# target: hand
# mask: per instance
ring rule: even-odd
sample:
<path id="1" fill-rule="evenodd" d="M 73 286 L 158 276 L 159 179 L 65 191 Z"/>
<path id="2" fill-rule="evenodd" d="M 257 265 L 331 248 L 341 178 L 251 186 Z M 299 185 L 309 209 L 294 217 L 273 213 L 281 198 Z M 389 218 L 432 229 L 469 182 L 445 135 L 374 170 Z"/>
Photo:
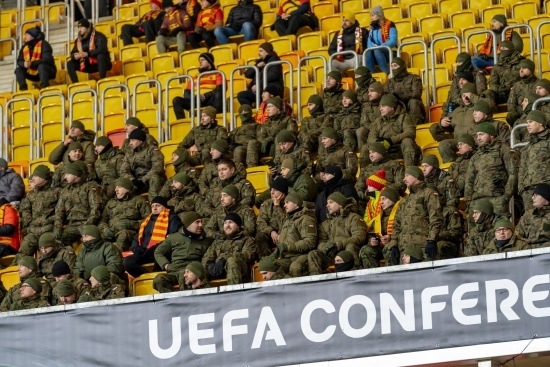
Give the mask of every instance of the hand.
<path id="1" fill-rule="evenodd" d="M 277 243 L 277 248 L 279 251 L 279 252 L 281 256 L 284 252 L 288 252 L 288 246 L 286 244 L 282 243 Z"/>
<path id="2" fill-rule="evenodd" d="M 138 192 L 142 190 L 144 188 L 145 184 L 141 180 L 133 179 L 132 182 L 136 188 L 137 193 Z"/>
<path id="3" fill-rule="evenodd" d="M 286 196 L 282 193 L 281 194 L 277 196 L 271 195 L 271 199 L 272 199 L 274 205 L 279 206 Z"/>
<path id="4" fill-rule="evenodd" d="M 165 264 L 164 269 L 165 271 L 169 271 L 168 270 L 170 264 L 168 262 L 167 264 Z"/>
<path id="5" fill-rule="evenodd" d="M 206 264 L 206 269 L 208 273 L 209 274 L 213 277 L 217 276 L 216 275 L 216 264 L 212 261 L 211 261 Z"/>
<path id="6" fill-rule="evenodd" d="M 441 119 L 440 125 L 443 127 L 447 127 L 451 126 L 451 119 L 449 117 L 445 117 Z"/>
<path id="7" fill-rule="evenodd" d="M 391 255 L 390 255 L 392 263 L 395 265 L 398 265 L 400 261 L 400 252 L 398 246 L 395 246 L 391 248 Z"/>
<path id="8" fill-rule="evenodd" d="M 216 276 L 219 277 L 223 277 L 223 276 L 225 273 L 226 258 L 222 258 L 216 262 L 215 265 Z"/>
<path id="9" fill-rule="evenodd" d="M 206 98 L 204 94 L 200 94 L 200 97 L 201 101 L 205 101 L 205 97 Z"/>
<path id="10" fill-rule="evenodd" d="M 256 85 L 254 85 L 251 87 L 251 91 L 254 93 L 256 93 L 257 87 L 256 89 Z"/>
<path id="11" fill-rule="evenodd" d="M 73 140 L 72 138 L 68 138 L 64 140 L 63 144 L 66 146 L 67 146 L 74 141 Z"/>
<path id="12" fill-rule="evenodd" d="M 24 61 L 24 66 L 25 68 L 29 68 L 31 66 L 31 62 L 29 61 Z"/>
<path id="13" fill-rule="evenodd" d="M 279 235 L 276 231 L 271 231 L 270 235 L 272 240 L 274 244 L 277 244 L 278 243 Z"/>
<path id="14" fill-rule="evenodd" d="M 428 257 L 433 260 L 434 260 L 437 254 L 437 244 L 435 240 L 427 240 L 425 248 L 425 252 Z"/>
<path id="15" fill-rule="evenodd" d="M 393 144 L 391 140 L 392 139 L 386 138 L 378 138 L 377 141 L 382 143 L 386 149 L 387 151 Z"/>
<path id="16" fill-rule="evenodd" d="M 277 174 L 277 167 L 270 167 L 269 169 L 271 176 L 273 176 Z"/>
<path id="17" fill-rule="evenodd" d="M 256 66 L 259 68 L 261 68 L 265 66 L 265 62 L 261 61 L 262 62 L 259 62 Z"/>

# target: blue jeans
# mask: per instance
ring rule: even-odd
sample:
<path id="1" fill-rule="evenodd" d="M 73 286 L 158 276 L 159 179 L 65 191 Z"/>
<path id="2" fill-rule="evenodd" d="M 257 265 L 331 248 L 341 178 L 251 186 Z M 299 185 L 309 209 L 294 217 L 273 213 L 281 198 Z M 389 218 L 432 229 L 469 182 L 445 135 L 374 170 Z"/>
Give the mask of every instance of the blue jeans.
<path id="1" fill-rule="evenodd" d="M 366 67 L 374 74 L 374 68 L 377 63 L 381 69 L 384 73 L 389 74 L 388 64 L 389 54 L 388 50 L 384 49 L 376 49 L 367 52 L 366 59 Z"/>
<path id="2" fill-rule="evenodd" d="M 494 60 L 493 58 L 489 58 L 486 60 L 480 57 L 473 57 L 471 58 L 472 64 L 475 69 L 482 70 L 486 67 L 490 66 L 494 66 Z"/>
<path id="3" fill-rule="evenodd" d="M 252 40 L 256 38 L 256 30 L 253 24 L 249 22 L 244 22 L 239 32 L 231 28 L 225 27 L 218 27 L 214 30 L 214 34 L 219 44 L 225 44 L 229 43 L 228 37 L 243 34 L 244 36 L 244 41 L 248 41 Z"/>

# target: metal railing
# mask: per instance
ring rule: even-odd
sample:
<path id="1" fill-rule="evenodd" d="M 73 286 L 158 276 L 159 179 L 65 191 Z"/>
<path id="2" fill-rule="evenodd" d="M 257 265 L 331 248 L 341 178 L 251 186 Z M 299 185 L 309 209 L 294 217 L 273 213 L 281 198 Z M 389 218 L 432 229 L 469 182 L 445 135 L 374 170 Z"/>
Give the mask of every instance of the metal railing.
<path id="1" fill-rule="evenodd" d="M 260 96 L 262 92 L 259 88 L 260 86 L 260 72 L 258 67 L 254 65 L 247 65 L 243 66 L 239 66 L 232 69 L 230 76 L 229 88 L 230 88 L 229 96 L 230 122 L 230 131 L 236 127 L 236 123 L 234 113 L 234 105 L 233 101 L 235 97 L 234 89 L 234 82 L 235 80 L 234 75 L 236 71 L 251 69 L 255 70 L 255 79 L 256 91 L 255 95 L 256 99 L 256 108 L 258 109 L 260 105 Z"/>
<path id="2" fill-rule="evenodd" d="M 37 103 L 37 120 L 39 123 L 37 127 L 37 137 L 36 137 L 38 144 L 38 156 L 43 156 L 44 154 L 42 141 L 44 125 L 42 108 L 47 106 L 42 106 L 42 102 L 44 98 L 58 97 L 60 98 L 61 112 L 61 117 L 59 122 L 61 123 L 61 135 L 60 140 L 63 141 L 65 137 L 66 133 L 65 126 L 66 114 L 65 109 L 66 99 L 64 95 L 60 92 L 58 93 L 50 93 L 42 95 L 38 98 Z"/>
<path id="3" fill-rule="evenodd" d="M 125 117 L 126 121 L 130 116 L 130 110 L 128 105 L 130 102 L 130 94 L 129 87 L 124 84 L 118 84 L 116 85 L 111 85 L 104 88 L 101 93 L 100 98 L 100 108 L 101 124 L 100 129 L 103 135 L 107 135 L 107 132 L 105 130 L 105 119 L 106 115 L 105 110 L 105 100 L 107 96 L 106 94 L 108 90 L 115 89 L 123 89 L 125 93 L 126 100 Z"/>
<path id="4" fill-rule="evenodd" d="M 536 40 L 536 45 L 538 60 L 538 69 L 539 75 L 543 76 L 542 75 L 542 66 L 541 51 L 543 47 L 542 40 L 542 36 L 540 32 L 543 25 L 550 25 L 550 20 L 546 20 L 541 22 L 537 25 L 536 32 L 537 37 Z"/>
<path id="5" fill-rule="evenodd" d="M 320 55 L 313 56 L 308 56 L 299 59 L 298 64 L 297 87 L 297 102 L 298 112 L 297 110 L 298 121 L 302 121 L 301 87 L 302 89 L 301 76 L 301 71 L 302 63 L 309 60 L 316 59 L 321 59 L 323 63 L 324 72 L 323 85 L 326 85 L 327 65 L 327 61 L 325 57 Z"/>
<path id="6" fill-rule="evenodd" d="M 169 97 L 169 87 L 171 82 L 175 80 L 189 79 L 190 87 L 191 91 L 195 90 L 194 89 L 194 79 L 190 75 L 184 74 L 186 75 L 179 75 L 168 78 L 165 85 L 165 90 L 166 92 L 164 109 L 165 107 L 165 121 L 166 125 L 165 136 L 166 141 L 171 140 L 171 130 L 169 118 L 169 106 L 170 102 Z M 194 127 L 194 122 L 195 112 L 194 108 L 195 102 L 191 92 L 190 105 L 190 109 L 189 113 L 192 127 Z"/>
<path id="7" fill-rule="evenodd" d="M 21 49 L 23 45 L 23 29 L 25 25 L 29 24 L 40 23 L 41 27 L 41 29 L 44 29 L 44 22 L 40 19 L 31 19 L 33 20 L 28 20 L 21 23 L 19 27 L 19 34 L 20 34 L 18 39 L 19 49 Z"/>
<path id="8" fill-rule="evenodd" d="M 10 106 L 18 102 L 27 102 L 29 105 L 30 118 L 29 123 L 29 160 L 34 159 L 35 142 L 34 133 L 35 130 L 34 125 L 34 103 L 32 99 L 27 97 L 22 97 L 7 101 L 6 106 L 4 113 L 4 126 L 6 127 L 6 131 L 9 132 L 9 141 L 6 142 L 6 160 L 10 161 L 14 160 L 13 154 L 14 136 L 14 122 L 12 118 L 11 124 L 8 115 L 10 111 Z M 9 149 L 10 142 L 12 146 L 12 150 Z"/>
<path id="9" fill-rule="evenodd" d="M 55 8 L 62 7 L 65 9 L 67 15 L 69 12 L 69 7 L 66 3 L 62 2 L 58 2 L 60 3 L 54 3 L 47 8 L 45 18 L 46 19 L 45 34 L 46 40 L 49 40 L 49 33 L 50 29 L 49 18 L 51 10 Z M 71 25 L 73 24 L 70 19 L 67 18 L 66 23 L 66 38 L 69 42 L 70 41 L 70 37 L 71 33 L 70 34 Z"/>
<path id="10" fill-rule="evenodd" d="M 382 46 L 376 46 L 370 47 L 364 51 L 362 55 L 363 65 L 367 66 L 366 60 L 367 56 L 367 52 L 379 49 L 384 49 L 388 51 L 388 61 L 390 74 L 389 75 L 391 79 L 393 76 L 393 71 L 391 67 L 391 65 L 393 58 L 393 53 L 392 49 L 388 46 L 384 46 L 380 45 Z M 371 74 L 375 71 L 371 70 Z"/>
<path id="11" fill-rule="evenodd" d="M 328 66 L 328 70 L 332 72 L 332 61 L 339 56 L 344 55 L 352 55 L 355 63 L 355 68 L 356 70 L 359 66 L 359 57 L 355 51 L 348 50 L 348 51 L 335 52 L 334 54 L 330 55 L 330 57 Z"/>
<path id="12" fill-rule="evenodd" d="M 92 94 L 93 104 L 92 112 L 93 114 L 93 129 L 97 136 L 98 128 L 98 122 L 97 99 L 97 93 L 94 89 L 88 88 L 89 89 L 77 90 L 70 94 L 69 99 L 69 121 L 72 122 L 73 120 L 73 109 L 74 97 L 79 94 L 90 93 Z"/>
<path id="13" fill-rule="evenodd" d="M 527 124 L 526 123 L 522 123 L 514 126 L 511 131 L 510 142 L 511 149 L 516 149 L 516 148 L 525 146 L 529 144 L 529 142 L 516 142 L 515 132 L 522 128 L 526 128 Z M 550 97 L 544 97 L 537 100 L 533 103 L 532 110 L 536 110 L 538 106 L 542 103 L 546 102 L 550 102 Z"/>
<path id="14" fill-rule="evenodd" d="M 158 99 L 157 104 L 156 112 L 158 132 L 158 142 L 162 144 L 163 140 L 162 113 L 161 114 L 162 106 L 161 102 L 162 98 L 162 87 L 159 80 L 153 79 L 149 80 L 145 80 L 137 82 L 134 86 L 132 92 L 132 113 L 135 117 L 137 113 L 136 99 L 137 101 L 137 88 L 141 85 L 148 84 L 152 83 L 156 85 Z"/>
<path id="15" fill-rule="evenodd" d="M 466 37 L 465 42 L 466 52 L 471 53 L 469 49 L 469 39 L 474 36 L 480 34 L 491 34 L 492 36 L 492 47 L 493 57 L 495 64 L 498 60 L 497 47 L 498 49 L 498 47 L 496 39 L 496 35 L 493 31 L 489 30 L 478 30 L 480 31 L 476 31 L 469 33 Z"/>
<path id="16" fill-rule="evenodd" d="M 288 60 L 279 60 L 281 61 L 270 62 L 265 65 L 263 72 L 263 85 L 264 89 L 267 84 L 267 72 L 269 68 L 274 66 L 277 65 L 286 65 L 289 67 L 290 73 L 290 86 L 291 84 L 289 100 L 290 98 L 290 105 L 293 106 L 294 99 L 293 94 L 293 78 L 294 80 L 293 71 L 293 67 L 292 63 Z M 282 90 L 281 93 L 281 99 L 284 99 L 284 90 Z"/>
<path id="17" fill-rule="evenodd" d="M 435 66 L 436 64 L 436 51 L 434 46 L 437 42 L 448 39 L 453 39 L 457 42 L 458 46 L 458 53 L 462 53 L 462 46 L 461 41 L 459 37 L 454 35 L 450 35 L 439 37 L 433 40 L 432 40 L 430 47 L 431 53 L 432 68 L 431 66 L 432 89 L 432 101 L 434 105 L 438 102 L 437 97 L 436 72 Z"/>
<path id="18" fill-rule="evenodd" d="M 534 34 L 532 27 L 526 24 L 518 24 L 514 25 L 510 25 L 504 28 L 502 34 L 505 34 L 507 30 L 514 29 L 527 29 L 529 36 L 530 59 L 532 60 L 533 59 L 534 51 L 534 39 L 533 32 Z"/>
<path id="19" fill-rule="evenodd" d="M 220 74 L 222 78 L 222 107 L 223 121 L 223 125 L 227 130 L 227 115 L 226 117 L 227 108 L 226 97 L 225 99 L 227 88 L 227 81 L 225 75 L 222 71 L 216 70 L 212 70 L 201 73 L 197 76 L 197 82 L 196 99 L 197 111 L 199 112 L 198 123 L 200 125 L 200 116 L 201 98 L 200 87 L 201 85 L 200 80 L 204 77 L 209 75 Z M 266 67 L 269 65 L 267 63 Z"/>
<path id="20" fill-rule="evenodd" d="M 399 45 L 397 51 L 397 55 L 400 56 L 401 54 L 401 49 L 409 45 L 416 44 L 420 44 L 423 46 L 425 70 L 426 77 L 425 80 L 425 92 L 426 106 L 430 106 L 430 81 L 429 74 L 428 70 L 429 70 L 428 47 L 425 41 L 421 40 L 411 40 L 413 41 L 406 42 Z M 390 67 L 391 69 L 391 64 Z"/>

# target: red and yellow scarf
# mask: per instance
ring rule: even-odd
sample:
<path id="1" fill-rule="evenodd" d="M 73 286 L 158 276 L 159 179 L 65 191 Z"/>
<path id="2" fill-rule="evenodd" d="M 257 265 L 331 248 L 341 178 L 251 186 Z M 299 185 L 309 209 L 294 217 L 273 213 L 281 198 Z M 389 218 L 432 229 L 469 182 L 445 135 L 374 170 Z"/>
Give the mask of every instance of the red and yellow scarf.
<path id="1" fill-rule="evenodd" d="M 392 23 L 390 20 L 385 20 L 381 27 L 381 31 L 382 41 L 383 43 L 387 41 L 389 37 L 389 34 Z"/>
<path id="2" fill-rule="evenodd" d="M 147 250 L 148 249 L 165 240 L 168 231 L 169 223 L 169 218 L 170 210 L 165 208 L 158 216 L 155 222 L 150 240 L 147 246 Z M 144 231 L 151 218 L 152 214 L 150 214 L 142 223 L 139 230 L 138 235 L 138 245 L 142 247 L 144 235 Z"/>
<path id="3" fill-rule="evenodd" d="M 38 41 L 34 46 L 31 54 L 31 51 L 28 45 L 23 46 L 23 55 L 24 61 L 30 61 L 31 63 L 34 61 L 40 60 L 42 57 L 42 41 Z M 27 73 L 31 75 L 37 75 L 38 73 L 38 68 L 33 68 L 32 66 L 28 68 Z"/>
<path id="4" fill-rule="evenodd" d="M 485 42 L 481 47 L 478 54 L 489 55 L 492 53 L 492 33 L 491 35 L 490 33 Z M 512 37 L 512 33 L 513 31 L 512 29 L 508 29 L 505 34 L 505 39 L 510 41 Z M 497 53 L 500 54 L 500 44 L 499 44 L 497 49 Z"/>
<path id="5" fill-rule="evenodd" d="M 90 39 L 88 53 L 93 50 L 95 49 L 95 30 L 90 34 Z M 79 37 L 76 42 L 78 52 L 80 53 L 84 52 L 82 46 L 82 41 L 80 37 Z M 81 58 L 80 61 L 80 71 L 84 71 L 85 67 L 85 58 Z M 98 62 L 97 58 L 95 58 L 88 56 L 89 62 L 91 64 L 97 64 Z"/>
<path id="6" fill-rule="evenodd" d="M 375 197 L 370 199 L 367 205 L 364 218 L 366 224 L 369 232 L 373 232 L 381 237 L 383 235 L 382 228 L 382 216 L 383 212 L 380 201 L 381 192 L 377 191 Z M 397 209 L 399 206 L 399 202 L 394 204 L 394 205 L 390 213 L 386 230 L 386 234 L 391 236 L 393 229 L 393 225 L 395 220 L 395 216 Z"/>
<path id="7" fill-rule="evenodd" d="M 359 55 L 361 55 L 363 51 L 363 37 L 362 30 L 359 24 L 357 24 L 355 31 L 355 49 L 354 51 Z M 344 51 L 343 36 L 343 29 L 341 29 L 338 34 L 337 41 L 337 52 L 340 52 Z M 343 56 L 345 55 L 338 55 L 337 57 L 338 61 L 343 61 L 345 57 Z"/>

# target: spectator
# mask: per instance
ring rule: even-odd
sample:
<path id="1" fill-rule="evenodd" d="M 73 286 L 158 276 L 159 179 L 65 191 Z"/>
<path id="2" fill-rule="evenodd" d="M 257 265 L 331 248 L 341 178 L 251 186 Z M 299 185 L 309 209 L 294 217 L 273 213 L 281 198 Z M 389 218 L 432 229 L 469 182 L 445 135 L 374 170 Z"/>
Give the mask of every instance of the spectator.
<path id="1" fill-rule="evenodd" d="M 464 247 L 464 256 L 472 256 L 481 255 L 489 244 L 494 234 L 493 232 L 493 224 L 497 218 L 494 213 L 494 209 L 492 203 L 487 199 L 482 199 L 478 201 L 470 208 L 472 213 L 470 217 L 473 222 L 469 225 L 470 230 L 468 239 Z"/>
<path id="2" fill-rule="evenodd" d="M 417 263 L 424 261 L 424 254 L 423 254 L 421 249 L 415 247 L 409 246 L 403 252 L 401 259 L 403 265 L 405 265 Z"/>
<path id="3" fill-rule="evenodd" d="M 234 157 L 235 163 L 239 165 L 245 165 L 246 161 L 248 145 L 249 141 L 256 138 L 257 134 L 257 130 L 262 126 L 257 124 L 252 115 L 252 108 L 249 104 L 244 104 L 239 107 L 239 117 L 241 120 L 241 125 L 232 130 L 229 135 L 229 145 Z"/>
<path id="4" fill-rule="evenodd" d="M 69 145 L 75 141 L 80 143 L 82 147 L 82 159 L 86 164 L 88 168 L 88 172 L 90 172 L 89 166 L 93 167 L 96 160 L 95 148 L 93 144 L 96 134 L 93 130 L 87 130 L 82 122 L 78 120 L 71 121 L 71 124 L 69 130 L 69 136 L 56 147 L 49 155 L 48 160 L 51 164 L 56 165 L 68 161 L 69 150 L 68 149 Z"/>
<path id="5" fill-rule="evenodd" d="M 526 59 L 520 61 L 519 66 L 519 72 L 520 80 L 515 83 L 512 88 L 507 103 L 507 108 L 508 112 L 506 119 L 509 125 L 513 126 L 516 120 L 523 114 L 522 103 L 527 94 L 536 92 L 536 86 L 538 79 L 535 74 L 535 65 L 533 61 Z"/>
<path id="6" fill-rule="evenodd" d="M 158 142 L 156 138 L 150 134 L 147 127 L 143 124 L 139 118 L 135 117 L 130 117 L 125 121 L 124 130 L 127 136 L 133 131 L 137 129 L 143 130 L 146 134 L 146 142 L 150 145 L 154 146 L 158 146 Z M 132 149 L 130 146 L 130 140 L 128 136 L 123 142 L 120 148 L 121 151 L 126 154 L 132 151 Z"/>
<path id="7" fill-rule="evenodd" d="M 107 199 L 111 199 L 115 197 L 115 182 L 120 177 L 122 170 L 122 163 L 124 158 L 124 154 L 118 147 L 114 147 L 109 137 L 105 136 L 101 136 L 96 139 L 95 151 L 99 158 L 95 161 L 94 168 L 98 181 L 103 189 L 103 193 Z"/>
<path id="8" fill-rule="evenodd" d="M 202 47 L 200 43 L 203 40 L 208 48 L 215 46 L 215 29 L 223 26 L 223 12 L 217 0 L 200 0 L 202 10 L 199 12 L 195 26 L 194 31 L 189 33 L 188 38 L 191 45 L 194 49 Z"/>
<path id="9" fill-rule="evenodd" d="M 52 302 L 52 306 L 59 305 L 64 305 L 77 303 L 78 297 L 79 299 L 80 294 L 74 286 L 69 280 L 63 279 L 59 281 L 54 289 L 55 294 L 55 298 Z"/>
<path id="10" fill-rule="evenodd" d="M 17 66 L 15 70 L 16 80 L 21 91 L 28 90 L 27 79 L 36 82 L 40 82 L 40 89 L 48 87 L 50 79 L 55 79 L 57 71 L 54 59 L 51 45 L 45 40 L 45 36 L 38 26 L 36 27 L 27 29 L 24 36 L 24 45 L 20 51 L 17 60 Z"/>
<path id="11" fill-rule="evenodd" d="M 214 34 L 219 44 L 226 44 L 230 42 L 228 38 L 229 36 L 244 35 L 244 41 L 249 41 L 255 39 L 262 24 L 263 18 L 262 10 L 259 5 L 253 4 L 253 0 L 239 0 L 238 4 L 230 10 L 228 17 L 226 21 L 225 27 L 218 27 L 214 30 Z"/>
<path id="12" fill-rule="evenodd" d="M 193 261 L 186 266 L 183 272 L 183 283 L 185 286 L 185 290 L 202 289 L 210 288 L 210 285 L 206 276 L 206 270 L 202 264 L 197 261 Z"/>
<path id="13" fill-rule="evenodd" d="M 357 193 L 353 185 L 353 182 L 343 176 L 342 168 L 338 165 L 332 165 L 324 168 L 324 169 L 320 174 L 323 186 L 323 190 L 317 196 L 315 204 L 315 213 L 318 223 L 323 223 L 328 217 L 328 213 L 326 203 L 329 196 L 336 192 L 342 193 L 346 197 L 353 197 L 357 202 L 358 198 Z"/>
<path id="14" fill-rule="evenodd" d="M 385 18 L 383 10 L 381 6 L 377 5 L 370 11 L 371 23 L 368 36 L 367 47 L 369 48 L 379 46 L 387 46 L 391 48 L 397 46 L 398 33 L 394 23 L 390 20 Z M 378 65 L 384 73 L 389 74 L 388 62 L 389 58 L 389 51 L 385 49 L 375 49 L 367 52 L 366 61 L 366 65 L 372 73 L 375 69 L 375 65 Z"/>
<path id="15" fill-rule="evenodd" d="M 30 278 L 26 280 L 19 286 L 20 296 L 19 300 L 10 306 L 10 311 L 26 310 L 34 308 L 47 307 L 51 305 L 41 297 L 42 287 L 41 280 L 36 278 Z"/>
<path id="16" fill-rule="evenodd" d="M 261 259 L 258 265 L 258 269 L 264 280 L 265 281 L 276 280 L 290 278 L 290 276 L 286 274 L 284 270 L 276 261 L 273 257 L 268 256 Z"/>
<path id="17" fill-rule="evenodd" d="M 298 137 L 299 143 L 308 151 L 313 153 L 318 151 L 322 130 L 325 128 L 334 126 L 334 118 L 329 114 L 325 113 L 323 103 L 323 99 L 318 94 L 314 94 L 308 97 L 307 108 L 311 116 L 306 116 L 302 118 L 300 130 Z"/>
<path id="18" fill-rule="evenodd" d="M 76 256 L 72 248 L 62 247 L 60 242 L 56 240 L 52 233 L 45 233 L 40 236 L 38 244 L 40 249 L 40 257 L 37 263 L 39 272 L 51 284 L 55 282 L 55 277 L 53 274 L 53 269 L 55 264 L 60 261 L 64 262 L 71 268 L 75 266 Z"/>
<path id="19" fill-rule="evenodd" d="M 308 26 L 312 29 L 316 29 L 317 25 L 311 12 L 310 0 L 300 0 L 298 4 L 292 0 L 282 0 L 280 3 L 277 13 L 277 18 L 271 29 L 276 31 L 280 37 L 293 34 L 295 35 L 300 27 L 304 27 Z"/>
<path id="20" fill-rule="evenodd" d="M 355 182 L 357 170 L 358 170 L 358 161 L 355 151 L 343 145 L 341 138 L 336 130 L 330 127 L 326 127 L 321 134 L 321 145 L 316 166 L 315 179 L 324 181 L 322 173 L 330 166 L 338 166 L 339 171 L 344 171 L 344 176 L 352 182 Z"/>
<path id="21" fill-rule="evenodd" d="M 533 209 L 527 210 L 519 222 L 516 228 L 516 235 L 535 248 L 546 247 L 550 247 L 550 184 L 546 183 L 540 183 L 535 186 L 532 198 L 533 205 Z"/>
<path id="22" fill-rule="evenodd" d="M 502 41 L 500 45 L 500 50 L 501 50 L 499 59 L 492 68 L 489 80 L 489 89 L 495 94 L 495 103 L 499 104 L 503 103 L 507 103 L 511 90 L 515 83 L 520 80 L 519 70 L 521 61 L 525 59 L 515 47 L 514 43 L 510 41 Z"/>
<path id="23" fill-rule="evenodd" d="M 139 38 L 145 36 L 145 42 L 148 43 L 154 41 L 159 31 L 166 13 L 162 11 L 163 3 L 161 0 L 150 0 L 150 10 L 146 13 L 134 24 L 124 24 L 121 28 L 120 38 L 122 39 L 124 46 L 133 45 L 133 38 Z M 170 2 L 170 0 L 166 0 L 163 2 Z"/>
<path id="24" fill-rule="evenodd" d="M 89 283 L 85 280 L 75 275 L 69 265 L 63 261 L 58 261 L 53 265 L 51 274 L 55 277 L 55 281 L 49 284 L 53 287 L 52 296 L 52 305 L 62 304 L 60 303 L 66 304 L 69 300 L 64 300 L 64 298 L 74 294 L 74 298 L 68 303 L 76 303 L 80 295 L 89 288 Z M 66 284 L 68 283 L 72 285 L 71 293 L 64 296 L 68 291 L 61 291 L 58 287 L 61 282 Z"/>
<path id="25" fill-rule="evenodd" d="M 517 237 L 514 233 L 514 225 L 506 218 L 501 218 L 494 223 L 494 238 L 484 251 L 483 254 L 503 253 L 504 252 L 526 250 L 533 249 L 530 245 L 523 240 Z"/>
<path id="26" fill-rule="evenodd" d="M 261 96 L 262 103 L 261 101 L 259 108 L 257 108 L 257 112 L 255 117 L 255 121 L 259 124 L 263 124 L 268 118 L 267 107 L 267 100 L 277 97 L 283 99 L 284 91 L 277 87 L 268 85 L 264 87 Z M 283 111 L 285 111 L 286 115 L 290 117 L 293 110 L 289 103 L 283 101 Z"/>
<path id="27" fill-rule="evenodd" d="M 16 254 L 19 250 L 21 241 L 20 219 L 16 208 L 3 197 L 0 200 L 0 258 L 6 256 Z"/>
<path id="28" fill-rule="evenodd" d="M 158 32 L 158 35 L 155 40 L 157 48 L 158 54 L 166 53 L 169 46 L 177 44 L 178 53 L 185 51 L 187 39 L 187 34 L 192 31 L 193 26 L 189 16 L 184 8 L 174 6 L 171 0 L 163 0 L 163 4 L 166 14 Z"/>
<path id="29" fill-rule="evenodd" d="M 9 168 L 8 163 L 4 158 L 0 158 L 0 200 L 4 200 L 5 202 L 9 202 L 18 204 L 23 198 L 25 194 L 25 189 L 22 177 L 16 172 L 11 168 Z"/>
<path id="30" fill-rule="evenodd" d="M 326 86 L 323 90 L 321 96 L 323 100 L 323 106 L 324 112 L 328 114 L 333 116 L 339 112 L 342 108 L 342 96 L 344 92 L 342 85 L 342 74 L 340 71 L 332 70 L 327 75 L 326 82 Z"/>
<path id="31" fill-rule="evenodd" d="M 90 73 L 99 72 L 99 79 L 105 78 L 108 72 L 112 67 L 107 43 L 107 39 L 105 35 L 96 31 L 87 19 L 82 19 L 77 23 L 78 29 L 78 37 L 71 52 L 71 60 L 67 62 L 67 71 L 73 84 L 78 82 L 77 70 L 81 72 Z"/>
<path id="32" fill-rule="evenodd" d="M 351 12 L 345 12 L 342 18 L 342 27 L 339 32 L 335 33 L 328 50 L 330 55 L 345 51 L 354 51 L 359 59 L 362 57 L 363 51 L 367 46 L 368 31 L 360 25 L 358 21 L 355 18 L 355 14 Z M 344 55 L 339 55 L 332 59 L 331 66 L 331 70 L 336 70 L 342 72 L 352 68 L 354 69 L 358 66 L 355 62 L 355 56 L 350 54 L 346 54 Z"/>
<path id="33" fill-rule="evenodd" d="M 83 293 L 78 299 L 78 303 L 114 299 L 123 298 L 125 294 L 123 287 L 119 284 L 112 284 L 111 275 L 107 266 L 101 265 L 94 268 L 91 272 L 90 282 L 91 284 L 91 288 Z"/>

